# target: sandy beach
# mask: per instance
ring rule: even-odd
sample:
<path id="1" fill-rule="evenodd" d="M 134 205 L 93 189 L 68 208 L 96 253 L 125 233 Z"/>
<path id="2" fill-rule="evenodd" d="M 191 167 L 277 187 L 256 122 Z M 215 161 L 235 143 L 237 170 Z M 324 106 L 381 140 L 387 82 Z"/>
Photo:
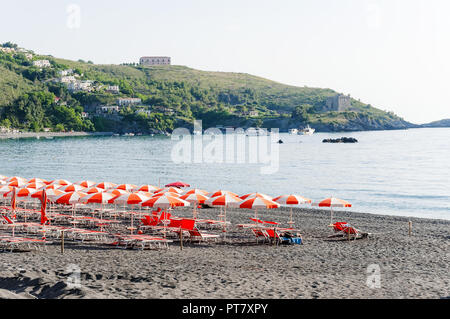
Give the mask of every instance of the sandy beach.
<path id="1" fill-rule="evenodd" d="M 294 213 L 295 226 L 302 230 L 304 245 L 282 246 L 256 243 L 250 232 L 244 232 L 232 226 L 228 238 L 240 237 L 239 243 L 200 243 L 186 244 L 181 251 L 179 244 L 173 243 L 168 250 L 128 250 L 96 245 L 66 242 L 65 253 L 61 255 L 59 242 L 48 245 L 47 251 L 1 252 L 0 289 L 0 298 L 209 298 L 267 298 L 272 299 L 295 298 L 448 298 L 450 283 L 449 273 L 450 255 L 450 221 L 421 219 L 411 219 L 413 224 L 413 235 L 408 236 L 408 218 L 345 212 L 336 212 L 336 220 L 349 222 L 360 230 L 371 233 L 370 237 L 349 242 L 326 239 L 332 232 L 327 226 L 330 220 L 328 210 L 296 209 Z M 229 210 L 228 215 L 232 224 L 247 223 L 253 212 L 244 210 Z M 261 212 L 261 218 L 287 223 L 289 211 L 279 210 Z M 80 286 L 74 288 L 68 285 L 73 265 L 81 270 Z M 379 287 L 368 287 L 367 282 L 373 274 L 370 267 L 379 267 Z M 215 209 L 201 210 L 201 218 L 216 217 L 219 211 Z M 176 216 L 191 216 L 191 209 L 176 209 Z"/>

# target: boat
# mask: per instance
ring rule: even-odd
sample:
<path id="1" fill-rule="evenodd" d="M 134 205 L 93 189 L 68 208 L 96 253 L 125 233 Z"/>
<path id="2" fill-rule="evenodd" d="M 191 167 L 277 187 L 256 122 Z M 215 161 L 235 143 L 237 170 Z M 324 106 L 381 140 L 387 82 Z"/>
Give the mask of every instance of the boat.
<path id="1" fill-rule="evenodd" d="M 297 135 L 298 133 L 298 129 L 294 128 L 293 129 L 289 129 L 289 134 Z"/>
<path id="2" fill-rule="evenodd" d="M 303 135 L 312 135 L 315 131 L 315 129 L 311 128 L 308 124 L 307 126 L 299 132 Z"/>

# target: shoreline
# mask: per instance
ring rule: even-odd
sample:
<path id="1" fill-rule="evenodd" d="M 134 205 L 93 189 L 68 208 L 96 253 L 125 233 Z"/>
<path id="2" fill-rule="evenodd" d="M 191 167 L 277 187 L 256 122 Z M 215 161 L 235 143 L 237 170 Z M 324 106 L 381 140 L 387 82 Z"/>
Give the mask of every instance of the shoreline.
<path id="1" fill-rule="evenodd" d="M 13 139 L 36 138 L 47 138 L 64 137 L 68 137 L 91 136 L 111 136 L 114 134 L 111 132 L 24 132 L 20 133 L 0 133 L 0 139 Z"/>
<path id="2" fill-rule="evenodd" d="M 244 243 L 215 243 L 185 244 L 182 251 L 177 243 L 171 244 L 168 250 L 128 250 L 86 243 L 67 241 L 65 253 L 61 254 L 58 240 L 47 246 L 47 251 L 35 251 L 24 253 L 2 253 L 3 266 L 0 272 L 0 295 L 18 294 L 21 298 L 107 298 L 114 299 L 131 298 L 135 299 L 154 298 L 196 299 L 249 298 L 277 299 L 358 298 L 370 299 L 389 298 L 448 298 L 450 294 L 450 279 L 448 275 L 449 254 L 447 250 L 450 238 L 450 221 L 417 218 L 413 219 L 412 237 L 408 233 L 408 219 L 403 217 L 367 214 L 362 212 L 336 211 L 334 221 L 345 221 L 364 232 L 372 233 L 369 238 L 349 241 L 338 241 L 327 238 L 332 232 L 327 226 L 330 221 L 330 211 L 319 209 L 294 208 L 294 221 L 304 240 L 304 245 L 279 246 L 257 243 L 250 232 L 240 230 L 235 226 L 240 223 L 248 223 L 255 213 L 251 210 L 227 209 L 227 220 L 232 222 L 227 238 L 245 238 Z M 289 218 L 289 208 L 259 211 L 257 216 L 264 220 L 277 221 L 286 224 Z M 80 287 L 72 289 L 67 288 L 67 279 L 70 275 L 69 266 L 77 265 L 81 269 Z M 380 269 L 380 287 L 370 287 L 367 282 L 372 274 L 369 270 L 374 265 Z M 216 208 L 199 210 L 199 218 L 216 218 L 221 211 Z M 171 213 L 181 217 L 192 217 L 192 208 L 177 208 Z M 219 234 L 220 230 L 206 229 L 207 233 Z"/>

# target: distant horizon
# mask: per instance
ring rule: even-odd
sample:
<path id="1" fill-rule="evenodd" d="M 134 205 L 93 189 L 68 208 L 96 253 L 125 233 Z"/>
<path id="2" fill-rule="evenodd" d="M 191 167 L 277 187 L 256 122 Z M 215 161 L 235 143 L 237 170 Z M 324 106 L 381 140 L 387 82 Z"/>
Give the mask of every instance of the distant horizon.
<path id="1" fill-rule="evenodd" d="M 450 36 L 450 22 L 444 14 L 450 11 L 450 2 L 442 0 L 425 1 L 421 0 L 342 0 L 338 2 L 330 0 L 287 0 L 277 3 L 267 0 L 229 1 L 225 3 L 202 0 L 183 1 L 179 0 L 158 1 L 108 1 L 64 0 L 57 3 L 47 0 L 32 2 L 19 0 L 3 4 L 0 16 L 0 27 L 9 34 L 0 36 L 2 43 L 10 41 L 36 52 L 70 60 L 90 60 L 97 64 L 138 63 L 140 56 L 171 56 L 174 65 L 187 66 L 194 69 L 213 72 L 228 72 L 249 74 L 296 87 L 329 88 L 360 100 L 382 110 L 389 110 L 411 123 L 423 124 L 449 118 L 446 82 L 450 73 L 450 42 L 445 40 Z"/>

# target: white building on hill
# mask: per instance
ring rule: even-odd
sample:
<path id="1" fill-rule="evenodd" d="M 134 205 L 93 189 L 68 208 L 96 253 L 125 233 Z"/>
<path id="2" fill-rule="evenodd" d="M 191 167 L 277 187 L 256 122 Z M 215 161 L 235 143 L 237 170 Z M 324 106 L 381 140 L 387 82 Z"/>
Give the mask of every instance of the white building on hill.
<path id="1" fill-rule="evenodd" d="M 140 64 L 143 65 L 151 66 L 158 65 L 171 65 L 171 58 L 169 57 L 154 56 L 150 56 L 148 57 L 141 57 L 140 60 Z"/>

